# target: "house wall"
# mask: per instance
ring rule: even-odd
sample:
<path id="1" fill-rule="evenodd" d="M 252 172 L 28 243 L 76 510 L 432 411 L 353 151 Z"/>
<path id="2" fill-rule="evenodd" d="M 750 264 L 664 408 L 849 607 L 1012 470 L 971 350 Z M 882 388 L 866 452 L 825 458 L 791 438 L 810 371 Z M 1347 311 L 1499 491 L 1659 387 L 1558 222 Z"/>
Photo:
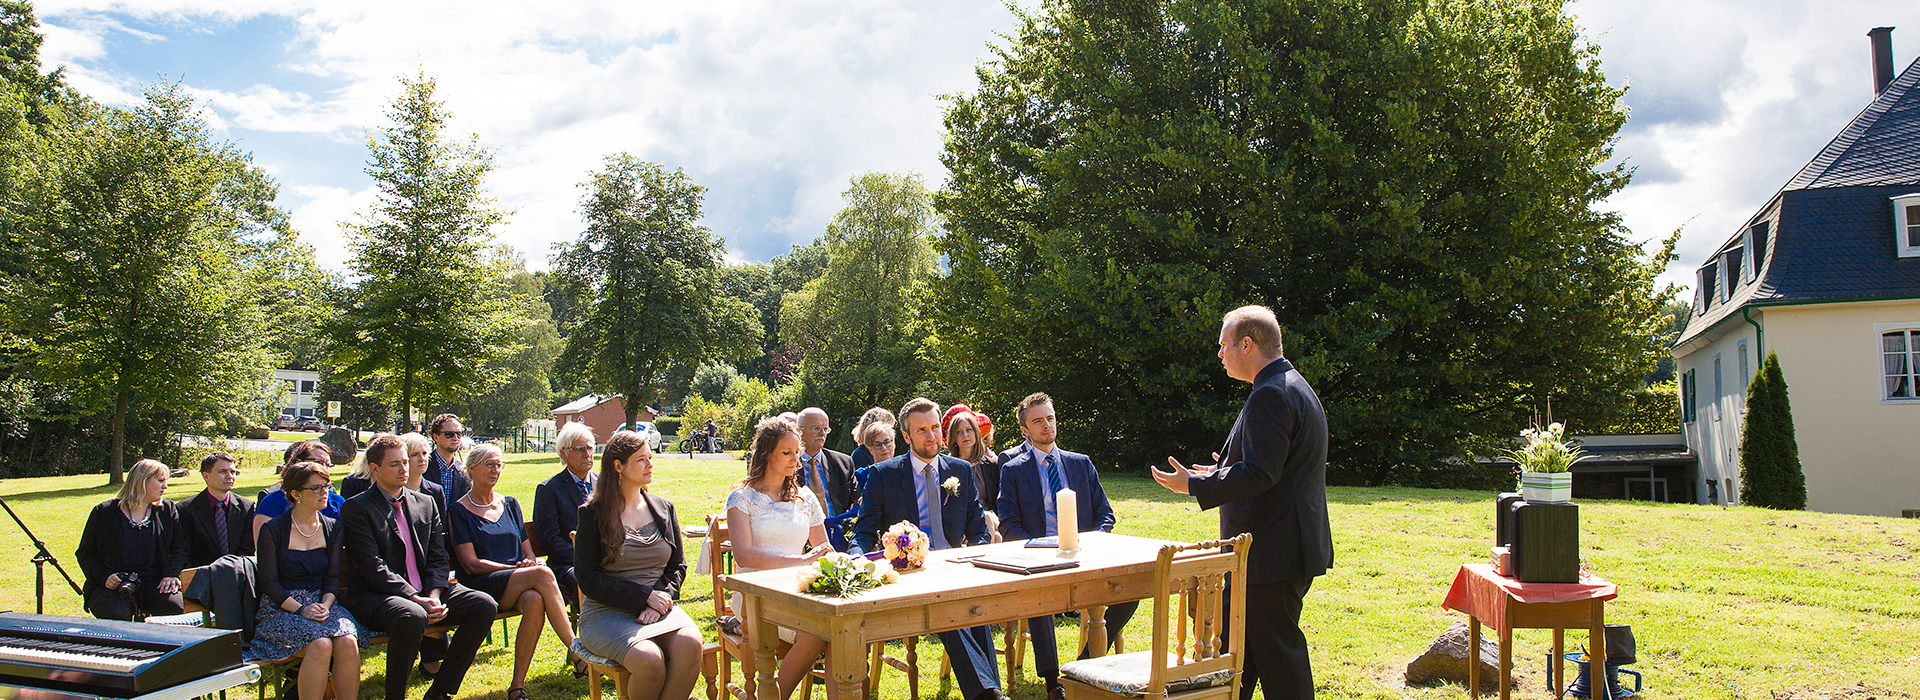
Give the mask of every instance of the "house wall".
<path id="1" fill-rule="evenodd" d="M 1682 423 L 1686 444 L 1699 458 L 1693 491 L 1696 503 L 1738 503 L 1740 479 L 1738 455 L 1741 422 L 1746 404 L 1746 388 L 1763 355 L 1757 351 L 1754 327 L 1740 319 L 1732 319 L 1721 330 L 1722 335 L 1689 354 L 1676 356 L 1676 371 L 1683 374 L 1691 369 L 1696 377 L 1695 399 L 1696 407 L 1695 421 Z M 1716 390 L 1714 361 L 1718 357 L 1720 377 Z M 1683 393 L 1681 409 L 1684 414 L 1686 399 Z M 1769 332 L 1767 342 L 1774 342 Z"/>
<path id="2" fill-rule="evenodd" d="M 1883 403 L 1880 339 L 1874 324 L 1920 323 L 1920 300 L 1772 307 L 1766 309 L 1763 322 L 1766 344 L 1778 351 L 1790 398 L 1800 458 L 1808 487 L 1808 508 L 1817 511 L 1899 517 L 1904 509 L 1920 509 L 1920 451 L 1915 450 L 1915 438 L 1920 435 L 1920 402 Z"/>
<path id="3" fill-rule="evenodd" d="M 624 399 L 616 396 L 580 413 L 570 415 L 554 414 L 554 424 L 556 430 L 569 422 L 582 421 L 593 429 L 597 443 L 604 444 L 625 422 L 625 406 Z M 635 418 L 640 421 L 653 421 L 657 416 L 643 406 Z"/>
<path id="4" fill-rule="evenodd" d="M 319 376 L 318 371 L 289 369 L 275 369 L 274 378 L 284 383 L 286 390 L 286 402 L 281 408 L 281 414 L 303 418 L 316 417 L 324 418 L 324 411 L 317 400 Z"/>

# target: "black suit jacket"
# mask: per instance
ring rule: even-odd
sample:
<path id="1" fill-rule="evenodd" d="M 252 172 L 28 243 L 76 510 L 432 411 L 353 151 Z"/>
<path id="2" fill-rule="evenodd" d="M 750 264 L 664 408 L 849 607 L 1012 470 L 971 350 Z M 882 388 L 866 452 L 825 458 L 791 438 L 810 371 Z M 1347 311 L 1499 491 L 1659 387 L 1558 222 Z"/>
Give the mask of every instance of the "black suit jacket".
<path id="1" fill-rule="evenodd" d="M 269 520 L 260 528 L 261 544 L 256 565 L 256 581 L 261 599 L 276 608 L 284 610 L 283 605 L 290 596 L 287 588 L 282 584 L 279 573 L 280 561 L 289 548 L 291 532 L 291 510 Z M 338 597 L 343 560 L 343 533 L 338 520 L 321 515 L 320 521 L 328 559 L 327 569 L 320 592 L 324 594 L 331 593 Z"/>
<path id="2" fill-rule="evenodd" d="M 1212 474 L 1190 478 L 1189 489 L 1202 509 L 1220 508 L 1222 538 L 1251 533 L 1248 582 L 1258 584 L 1323 575 L 1332 564 L 1334 558 L 1326 497 L 1327 424 L 1323 407 L 1315 392 L 1286 358 L 1279 358 L 1260 371 L 1221 452 L 1220 464 Z"/>
<path id="3" fill-rule="evenodd" d="M 252 529 L 255 503 L 235 493 L 231 494 L 230 505 L 226 506 L 229 551 L 221 551 L 218 545 L 213 508 L 208 499 L 207 492 L 203 490 L 194 496 L 179 503 L 181 523 L 188 542 L 188 567 L 204 566 L 227 554 L 251 556 L 256 552 Z"/>
<path id="4" fill-rule="evenodd" d="M 578 510 L 585 500 L 570 472 L 564 469 L 536 486 L 532 522 L 534 543 L 547 555 L 549 565 L 573 565 L 575 560 L 575 546 L 572 536 L 578 527 Z M 591 471 L 588 479 L 596 478 Z"/>
<path id="5" fill-rule="evenodd" d="M 341 525 L 345 532 L 343 541 L 347 571 L 343 584 L 345 596 L 402 596 L 425 595 L 425 591 L 414 588 L 400 571 L 405 562 L 404 546 L 414 549 L 422 586 L 427 590 L 449 588 L 447 537 L 443 511 L 432 497 L 418 491 L 403 490 L 401 499 L 411 536 L 409 542 L 401 543 L 393 518 L 393 511 L 383 490 L 376 486 L 346 501 L 342 508 Z"/>
<path id="6" fill-rule="evenodd" d="M 863 492 L 858 518 L 854 526 L 855 548 L 860 552 L 876 551 L 880 536 L 894 524 L 903 521 L 917 524 L 919 506 L 909 453 L 874 465 Z M 960 491 L 959 495 L 943 497 L 941 509 L 942 524 L 947 542 L 953 546 L 969 546 L 989 543 L 990 536 L 985 523 L 984 510 L 978 498 L 969 463 L 950 456 L 938 455 L 938 479 L 942 484 L 949 478 L 957 479 Z"/>
<path id="7" fill-rule="evenodd" d="M 825 492 L 830 500 L 830 504 L 822 504 L 827 516 L 832 517 L 857 507 L 860 497 L 860 489 L 854 475 L 854 464 L 851 455 L 823 448 L 822 459 L 826 477 Z M 810 478 L 803 463 L 801 473 L 803 478 Z"/>
<path id="8" fill-rule="evenodd" d="M 127 517 L 119 508 L 119 498 L 113 498 L 96 505 L 89 514 L 76 549 L 76 558 L 83 572 L 83 595 L 104 588 L 107 576 L 125 571 L 124 546 L 120 543 L 121 527 Z M 162 500 L 149 508 L 149 527 L 154 528 L 154 552 L 151 560 L 156 564 L 162 578 L 177 578 L 186 566 L 187 549 L 176 503 Z"/>
<path id="9" fill-rule="evenodd" d="M 604 605 L 636 615 L 645 609 L 651 592 L 657 590 L 678 601 L 687 570 L 681 531 L 673 503 L 667 499 L 651 494 L 645 494 L 655 525 L 662 537 L 671 544 L 671 553 L 659 579 L 652 581 L 636 581 L 619 578 L 605 570 L 603 562 L 606 551 L 596 524 L 596 503 L 590 502 L 578 508 L 577 521 L 584 525 L 576 533 L 575 572 L 582 595 Z"/>

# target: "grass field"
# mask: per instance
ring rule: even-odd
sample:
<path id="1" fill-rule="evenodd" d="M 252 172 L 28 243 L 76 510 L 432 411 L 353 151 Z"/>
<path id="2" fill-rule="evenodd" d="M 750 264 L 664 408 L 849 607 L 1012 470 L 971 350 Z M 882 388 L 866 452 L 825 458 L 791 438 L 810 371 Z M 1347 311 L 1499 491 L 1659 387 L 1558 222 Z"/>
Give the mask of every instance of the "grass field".
<path id="1" fill-rule="evenodd" d="M 1620 597 L 1608 605 L 1608 621 L 1634 625 L 1649 698 L 1722 699 L 1915 698 L 1920 680 L 1920 520 L 1603 501 L 1582 501 L 1582 548 L 1594 572 L 1620 584 Z M 1484 560 L 1492 538 L 1491 494 L 1438 490 L 1335 488 L 1330 494 L 1337 558 L 1334 570 L 1316 581 L 1306 605 L 1305 626 L 1313 646 L 1319 698 L 1463 698 L 1464 687 L 1404 688 L 1403 665 L 1462 615 L 1443 611 L 1438 604 L 1459 564 Z M 111 495 L 102 475 L 0 480 L 1 494 L 78 577 L 71 553 L 88 508 Z M 1217 518 L 1141 477 L 1103 477 L 1119 518 L 1118 533 L 1197 541 L 1216 534 Z M 657 461 L 655 491 L 675 501 L 689 523 L 718 508 L 743 471 L 742 463 L 664 458 Z M 0 524 L 0 609 L 33 609 L 32 545 L 10 523 Z M 528 689 L 534 698 L 585 698 L 585 683 L 565 673 L 558 644 L 548 635 Z M 512 656 L 495 635 L 464 685 L 463 698 L 503 698 Z M 1543 697 L 1543 670 L 1550 632 L 1526 629 L 1516 633 L 1517 686 L 1521 697 Z M 505 490 L 530 508 L 533 485 L 560 469 L 552 455 L 511 455 Z M 705 625 L 711 617 L 708 579 L 691 573 L 682 604 Z M 933 678 L 940 659 L 936 647 L 922 657 L 925 697 L 959 698 L 958 690 Z M 80 615 L 80 602 L 49 569 L 49 612 Z M 361 698 L 377 698 L 384 663 L 376 651 L 366 659 Z M 888 672 L 880 690 L 884 699 L 908 696 L 902 674 Z M 249 494 L 272 479 L 267 469 L 244 468 L 242 492 Z M 1023 700 L 1044 697 L 1033 679 L 1029 673 L 1010 694 Z M 199 491 L 198 479 L 190 476 L 167 493 L 177 500 Z M 1147 624 L 1144 613 L 1127 629 L 1130 643 L 1141 639 Z M 1061 625 L 1061 647 L 1069 648 L 1078 628 Z M 255 453 L 247 465 L 270 464 L 274 458 Z M 1569 634 L 1574 647 L 1585 635 Z"/>

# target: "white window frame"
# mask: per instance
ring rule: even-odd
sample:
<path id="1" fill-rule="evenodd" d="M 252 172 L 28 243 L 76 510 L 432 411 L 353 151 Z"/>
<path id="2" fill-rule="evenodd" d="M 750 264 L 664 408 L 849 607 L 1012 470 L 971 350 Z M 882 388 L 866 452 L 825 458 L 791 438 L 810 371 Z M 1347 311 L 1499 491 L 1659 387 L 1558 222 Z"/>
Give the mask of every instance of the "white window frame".
<path id="1" fill-rule="evenodd" d="M 1904 398 L 1888 397 L 1885 381 L 1887 376 L 1884 361 L 1885 353 L 1883 343 L 1884 334 L 1897 331 L 1910 331 L 1920 335 L 1920 321 L 1875 324 L 1872 340 L 1874 351 L 1873 355 L 1875 371 L 1875 393 L 1880 399 L 1880 403 L 1890 405 L 1920 405 L 1920 391 L 1914 391 L 1917 396 Z M 1916 369 L 1913 363 L 1914 348 L 1911 344 L 1918 335 L 1909 335 L 1909 371 Z M 1910 384 L 1910 391 L 1920 388 Z"/>
<path id="2" fill-rule="evenodd" d="M 1895 231 L 1894 240 L 1897 257 L 1920 257 L 1920 245 L 1909 245 L 1910 239 L 1908 231 L 1909 225 L 1920 224 L 1920 222 L 1908 222 L 1906 208 L 1910 206 L 1920 206 L 1920 193 L 1911 193 L 1890 197 L 1894 210 Z"/>
<path id="3" fill-rule="evenodd" d="M 1731 249 L 1724 249 L 1715 257 L 1719 262 L 1719 274 L 1721 278 L 1720 291 L 1723 303 L 1731 301 L 1736 289 L 1744 283 L 1747 265 L 1745 250 L 1743 247 L 1738 257 L 1742 266 L 1741 279 L 1736 279 L 1736 275 L 1729 269 L 1728 260 L 1735 257 Z"/>

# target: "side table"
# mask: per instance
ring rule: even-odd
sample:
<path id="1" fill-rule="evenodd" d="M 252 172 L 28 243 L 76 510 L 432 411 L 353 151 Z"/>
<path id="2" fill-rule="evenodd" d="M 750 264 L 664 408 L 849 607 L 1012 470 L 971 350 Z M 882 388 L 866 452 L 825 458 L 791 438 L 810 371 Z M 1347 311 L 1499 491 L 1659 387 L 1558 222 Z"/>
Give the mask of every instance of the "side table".
<path id="1" fill-rule="evenodd" d="M 1491 626 L 1499 639 L 1500 661 L 1498 685 L 1501 700 L 1511 700 L 1512 630 L 1523 628 L 1554 630 L 1552 687 L 1556 699 L 1564 694 L 1564 633 L 1565 629 L 1588 629 L 1590 665 L 1597 680 L 1595 700 L 1606 694 L 1604 602 L 1617 597 L 1617 587 L 1606 580 L 1582 573 L 1580 582 L 1569 584 L 1525 583 L 1497 574 L 1489 564 L 1466 564 L 1459 569 L 1442 605 L 1448 609 L 1467 613 L 1469 620 L 1469 698 L 1479 698 L 1479 651 L 1482 622 Z"/>

